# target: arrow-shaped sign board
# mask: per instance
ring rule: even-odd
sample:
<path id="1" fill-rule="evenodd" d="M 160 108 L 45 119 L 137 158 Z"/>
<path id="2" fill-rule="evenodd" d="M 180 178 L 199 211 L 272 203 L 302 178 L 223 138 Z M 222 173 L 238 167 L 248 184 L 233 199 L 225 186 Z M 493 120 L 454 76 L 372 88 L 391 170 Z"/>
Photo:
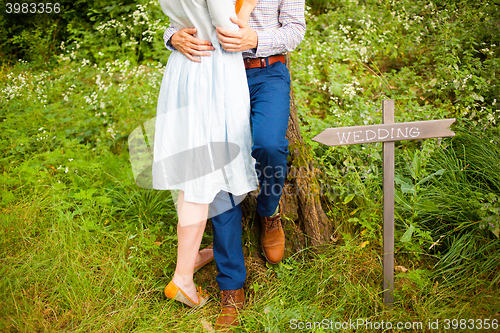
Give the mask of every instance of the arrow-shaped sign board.
<path id="1" fill-rule="evenodd" d="M 434 120 L 387 124 L 360 126 L 345 127 L 339 128 L 327 128 L 312 139 L 323 144 L 330 146 L 348 145 L 355 144 L 381 142 L 385 142 L 420 139 L 442 137 L 454 136 L 454 133 L 448 128 L 456 119 L 444 119 L 440 120 Z"/>
<path id="2" fill-rule="evenodd" d="M 450 137 L 456 134 L 447 128 L 456 120 L 449 119 L 398 123 L 394 123 L 394 100 L 383 100 L 383 124 L 377 125 L 358 126 L 337 128 L 328 128 L 312 139 L 329 146 L 383 142 L 384 157 L 383 162 L 383 218 L 384 222 L 383 233 L 383 264 L 384 274 L 383 287 L 385 304 L 392 306 L 393 300 L 394 268 L 394 141 L 409 140 L 443 137 Z"/>

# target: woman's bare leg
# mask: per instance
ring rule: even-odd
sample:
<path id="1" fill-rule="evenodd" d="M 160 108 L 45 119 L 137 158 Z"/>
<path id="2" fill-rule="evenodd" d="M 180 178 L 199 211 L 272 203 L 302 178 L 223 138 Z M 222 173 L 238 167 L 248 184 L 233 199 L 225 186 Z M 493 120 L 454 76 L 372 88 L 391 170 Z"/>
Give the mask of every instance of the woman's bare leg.
<path id="1" fill-rule="evenodd" d="M 208 211 L 208 204 L 198 204 L 184 201 L 184 191 L 179 191 L 177 206 L 178 217 L 179 221 L 177 227 L 178 242 L 177 261 L 175 272 L 172 281 L 179 287 L 196 303 L 199 299 L 193 279 L 193 273 L 196 261 L 200 259 L 199 250 L 206 223 Z"/>

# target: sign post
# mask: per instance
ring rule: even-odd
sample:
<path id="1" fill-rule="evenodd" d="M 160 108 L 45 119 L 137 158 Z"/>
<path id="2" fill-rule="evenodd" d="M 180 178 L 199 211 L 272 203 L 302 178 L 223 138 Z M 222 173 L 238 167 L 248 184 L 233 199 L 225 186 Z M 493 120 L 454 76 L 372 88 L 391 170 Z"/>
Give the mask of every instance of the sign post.
<path id="1" fill-rule="evenodd" d="M 394 100 L 383 100 L 383 124 L 377 125 L 358 126 L 338 128 L 327 128 L 312 139 L 316 141 L 331 146 L 358 144 L 364 143 L 383 142 L 383 273 L 383 283 L 384 303 L 390 307 L 393 305 L 394 275 L 394 141 L 455 136 L 455 133 L 447 128 L 455 122 L 455 118 L 449 119 L 399 123 L 394 123 Z"/>
<path id="2" fill-rule="evenodd" d="M 394 181 L 395 175 L 394 148 L 395 146 L 394 141 L 383 142 L 383 266 L 384 278 L 383 283 L 384 303 L 392 306 L 393 302 L 394 264 Z M 383 100 L 383 124 L 394 124 L 394 100 Z"/>

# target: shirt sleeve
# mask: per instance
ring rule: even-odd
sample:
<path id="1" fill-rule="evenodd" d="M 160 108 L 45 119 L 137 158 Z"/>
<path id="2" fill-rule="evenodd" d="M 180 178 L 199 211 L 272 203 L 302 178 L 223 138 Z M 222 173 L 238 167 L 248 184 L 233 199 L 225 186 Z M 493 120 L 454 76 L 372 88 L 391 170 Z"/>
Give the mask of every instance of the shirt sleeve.
<path id="1" fill-rule="evenodd" d="M 275 30 L 267 31 L 257 31 L 258 39 L 258 45 L 255 51 L 255 57 L 266 57 L 272 55 L 283 53 L 287 51 L 293 51 L 300 43 L 305 35 L 306 25 L 304 13 L 305 13 L 305 0 L 283 0 L 280 4 L 278 21 L 281 25 L 281 27 Z"/>
<path id="2" fill-rule="evenodd" d="M 176 50 L 174 49 L 176 48 L 172 46 L 171 42 L 171 38 L 178 30 L 178 29 L 172 26 L 169 26 L 165 31 L 163 37 L 165 44 L 166 48 L 172 51 Z"/>

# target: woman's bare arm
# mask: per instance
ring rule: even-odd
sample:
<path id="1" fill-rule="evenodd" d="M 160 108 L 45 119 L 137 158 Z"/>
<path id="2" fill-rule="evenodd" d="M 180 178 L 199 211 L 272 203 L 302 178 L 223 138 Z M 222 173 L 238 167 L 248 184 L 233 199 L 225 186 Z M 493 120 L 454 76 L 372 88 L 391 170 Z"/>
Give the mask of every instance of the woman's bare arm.
<path id="1" fill-rule="evenodd" d="M 237 0 L 236 3 L 236 11 L 238 18 L 247 23 L 250 17 L 250 15 L 253 10 L 256 6 L 258 2 L 258 0 Z"/>

